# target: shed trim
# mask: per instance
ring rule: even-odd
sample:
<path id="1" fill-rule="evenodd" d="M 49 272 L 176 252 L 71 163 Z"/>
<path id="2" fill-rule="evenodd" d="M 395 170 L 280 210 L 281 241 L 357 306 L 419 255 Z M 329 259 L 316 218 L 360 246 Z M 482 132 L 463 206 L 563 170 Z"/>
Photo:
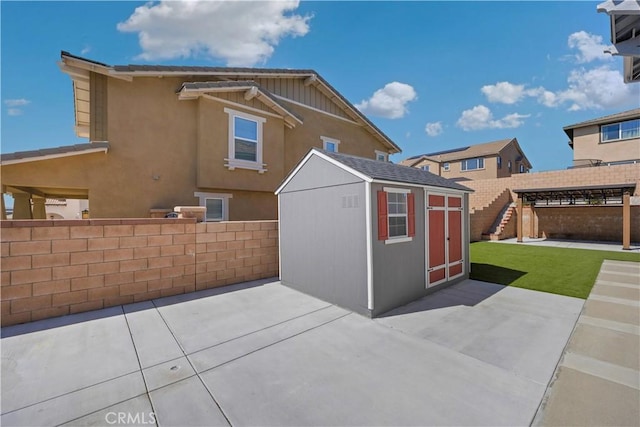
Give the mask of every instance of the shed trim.
<path id="1" fill-rule="evenodd" d="M 373 181 L 373 179 L 363 174 L 320 152 L 315 149 L 311 149 L 305 156 L 298 164 L 283 182 L 275 191 L 275 195 L 279 195 L 282 191 L 310 158 L 315 155 L 323 159 L 345 171 L 359 178 L 368 183 Z"/>
<path id="2" fill-rule="evenodd" d="M 373 240 L 372 236 L 373 230 L 372 225 L 371 192 L 371 182 L 365 182 L 365 202 L 366 206 L 365 213 L 366 241 L 366 255 L 367 277 L 367 292 L 368 296 L 367 301 L 367 307 L 370 311 L 374 309 L 374 299 L 373 276 Z"/>

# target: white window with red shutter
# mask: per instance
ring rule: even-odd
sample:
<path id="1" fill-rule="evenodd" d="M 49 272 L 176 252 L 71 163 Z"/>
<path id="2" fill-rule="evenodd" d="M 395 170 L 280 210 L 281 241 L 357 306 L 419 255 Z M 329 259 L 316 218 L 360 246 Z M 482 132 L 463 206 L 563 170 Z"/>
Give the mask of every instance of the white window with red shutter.
<path id="1" fill-rule="evenodd" d="M 382 191 L 378 191 L 378 239 L 388 244 L 406 242 L 412 241 L 415 234 L 415 198 L 413 193 L 408 189 L 384 187 Z"/>

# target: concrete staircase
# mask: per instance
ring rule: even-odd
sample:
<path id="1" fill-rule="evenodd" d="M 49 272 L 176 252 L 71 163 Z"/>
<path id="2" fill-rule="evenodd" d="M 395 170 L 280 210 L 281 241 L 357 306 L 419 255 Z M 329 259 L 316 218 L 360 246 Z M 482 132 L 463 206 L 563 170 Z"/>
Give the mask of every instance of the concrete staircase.
<path id="1" fill-rule="evenodd" d="M 500 240 L 504 238 L 503 233 L 505 228 L 511 219 L 515 212 L 515 203 L 512 202 L 505 205 L 500 212 L 492 225 L 487 232 L 482 233 L 482 240 Z"/>

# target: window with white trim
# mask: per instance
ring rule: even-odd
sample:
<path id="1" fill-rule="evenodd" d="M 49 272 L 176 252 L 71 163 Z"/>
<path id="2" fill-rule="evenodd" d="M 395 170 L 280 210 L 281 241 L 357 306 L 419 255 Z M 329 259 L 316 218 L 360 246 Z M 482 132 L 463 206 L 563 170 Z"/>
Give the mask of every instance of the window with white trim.
<path id="1" fill-rule="evenodd" d="M 526 171 L 525 166 L 522 164 L 520 164 L 519 167 L 519 172 L 521 173 L 525 173 Z"/>
<path id="2" fill-rule="evenodd" d="M 461 170 L 464 171 L 476 170 L 480 169 L 484 169 L 484 158 L 473 158 L 471 159 L 462 160 L 461 163 Z"/>
<path id="3" fill-rule="evenodd" d="M 229 116 L 229 154 L 227 167 L 231 170 L 238 168 L 251 169 L 263 172 L 266 170 L 263 161 L 263 125 L 266 121 L 266 118 L 253 115 L 228 108 L 223 109 Z"/>
<path id="4" fill-rule="evenodd" d="M 500 169 L 502 168 L 502 160 L 501 156 L 497 156 L 497 168 Z"/>
<path id="5" fill-rule="evenodd" d="M 415 236 L 415 198 L 410 189 L 384 187 L 382 191 L 378 191 L 378 240 L 385 241 L 385 244 L 411 241 L 413 236 Z"/>
<path id="6" fill-rule="evenodd" d="M 215 193 L 197 192 L 193 195 L 199 198 L 199 206 L 203 206 L 206 207 L 205 221 L 225 221 L 229 220 L 229 201 L 233 196 L 232 194 L 224 193 Z"/>
<path id="7" fill-rule="evenodd" d="M 340 140 L 335 139 L 323 136 L 320 137 L 323 142 L 323 149 L 327 151 L 334 152 L 339 152 L 338 147 L 340 143 Z"/>
<path id="8" fill-rule="evenodd" d="M 388 153 L 383 152 L 381 151 L 375 150 L 376 160 L 378 161 L 387 162 L 388 160 Z"/>
<path id="9" fill-rule="evenodd" d="M 446 163 L 443 163 L 443 170 L 445 171 L 449 171 L 450 169 L 450 164 L 448 162 L 444 162 Z"/>
<path id="10" fill-rule="evenodd" d="M 512 162 L 510 159 L 508 162 L 508 171 L 511 172 L 512 172 Z"/>
<path id="11" fill-rule="evenodd" d="M 428 165 L 422 165 L 421 168 L 424 171 L 429 172 L 430 166 Z"/>
<path id="12" fill-rule="evenodd" d="M 615 141 L 640 137 L 640 119 L 625 121 L 601 126 L 601 142 L 606 143 Z"/>

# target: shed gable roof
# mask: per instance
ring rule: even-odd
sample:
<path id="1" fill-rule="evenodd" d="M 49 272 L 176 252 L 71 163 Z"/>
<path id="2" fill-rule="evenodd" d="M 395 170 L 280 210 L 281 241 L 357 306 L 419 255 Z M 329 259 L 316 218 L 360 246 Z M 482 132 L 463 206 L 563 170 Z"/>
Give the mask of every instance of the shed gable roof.
<path id="1" fill-rule="evenodd" d="M 456 182 L 423 170 L 407 166 L 339 153 L 313 148 L 301 161 L 294 169 L 276 191 L 277 195 L 311 156 L 318 156 L 322 158 L 333 160 L 335 164 L 340 165 L 355 175 L 368 181 L 382 181 L 395 182 L 399 184 L 409 184 L 442 188 L 468 192 L 474 191 Z"/>

